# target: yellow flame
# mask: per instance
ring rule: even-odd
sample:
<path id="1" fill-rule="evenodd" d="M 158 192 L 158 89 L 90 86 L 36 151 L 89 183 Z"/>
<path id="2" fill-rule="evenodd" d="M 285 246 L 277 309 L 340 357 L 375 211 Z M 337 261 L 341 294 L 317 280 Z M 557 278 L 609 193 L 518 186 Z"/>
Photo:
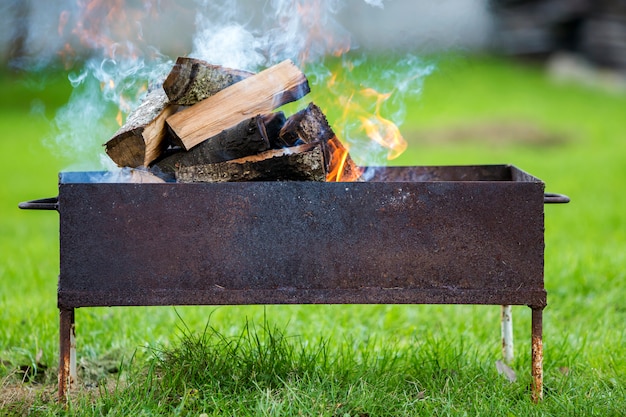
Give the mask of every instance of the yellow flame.
<path id="1" fill-rule="evenodd" d="M 358 119 L 362 122 L 362 127 L 368 137 L 385 148 L 389 149 L 387 159 L 391 160 L 396 158 L 402 154 L 406 149 L 408 145 L 406 141 L 401 134 L 398 127 L 393 122 L 378 115 L 375 115 L 370 118 L 361 117 Z"/>
<path id="2" fill-rule="evenodd" d="M 333 96 L 332 108 L 341 110 L 340 115 L 332 123 L 335 133 L 361 133 L 361 138 L 375 142 L 386 150 L 386 157 L 390 160 L 395 159 L 403 153 L 408 146 L 397 125 L 389 119 L 383 116 L 385 103 L 392 97 L 396 90 L 382 92 L 370 87 L 364 87 L 358 84 L 354 72 L 356 65 L 348 59 L 344 59 L 339 66 L 332 71 L 326 81 L 326 97 Z M 352 181 L 358 178 L 361 172 L 352 172 L 359 169 L 349 157 L 347 147 L 340 142 L 340 138 L 333 138 L 341 145 L 329 147 L 332 153 L 331 162 L 332 169 L 327 177 L 327 181 Z"/>
<path id="3" fill-rule="evenodd" d="M 408 146 L 397 125 L 390 120 L 382 116 L 382 105 L 392 96 L 393 92 L 382 93 L 373 88 L 369 87 L 343 94 L 337 91 L 342 89 L 341 83 L 345 81 L 348 86 L 353 85 L 351 81 L 347 80 L 345 75 L 335 71 L 327 80 L 327 88 L 337 94 L 337 103 L 342 110 L 342 115 L 335 124 L 339 126 L 345 126 L 357 120 L 361 123 L 360 129 L 370 139 L 388 150 L 387 159 L 394 159 L 404 152 Z M 352 64 L 348 62 L 344 64 L 343 70 L 347 73 L 351 73 Z"/>
<path id="4" fill-rule="evenodd" d="M 326 181 L 331 182 L 348 181 L 355 181 L 360 176 L 361 171 L 349 158 L 348 148 L 341 143 L 336 136 L 327 141 L 327 146 L 330 152 L 329 172 L 326 177 Z"/>

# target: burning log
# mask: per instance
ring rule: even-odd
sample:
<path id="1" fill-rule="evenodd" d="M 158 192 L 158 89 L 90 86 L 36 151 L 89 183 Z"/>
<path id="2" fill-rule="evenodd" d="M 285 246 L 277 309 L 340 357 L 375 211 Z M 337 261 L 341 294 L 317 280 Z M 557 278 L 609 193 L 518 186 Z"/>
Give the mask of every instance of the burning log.
<path id="1" fill-rule="evenodd" d="M 203 61 L 180 57 L 162 87 L 152 92 L 130 116 L 127 122 L 106 145 L 107 154 L 119 165 L 128 167 L 155 166 L 166 176 L 175 176 L 178 181 L 190 182 L 262 180 L 306 180 L 321 181 L 356 180 L 361 171 L 351 160 L 346 149 L 336 137 L 321 109 L 313 103 L 286 119 L 282 112 L 270 113 L 274 108 L 300 98 L 309 92 L 308 80 L 292 62 L 285 61 L 258 74 L 253 74 L 209 64 Z M 198 100 L 202 100 L 181 111 L 169 101 L 168 96 L 178 103 L 190 104 Z"/>
<path id="2" fill-rule="evenodd" d="M 176 63 L 163 84 L 163 88 L 171 103 L 181 105 L 189 106 L 197 103 L 211 96 L 237 82 L 254 75 L 254 73 L 210 64 L 202 60 L 185 57 L 178 57 Z"/>
<path id="3" fill-rule="evenodd" d="M 295 180 L 300 181 L 325 181 L 326 173 L 321 143 L 311 143 L 292 147 L 275 150 L 270 150 L 259 154 L 225 162 L 184 167 L 177 167 L 175 171 L 176 181 L 184 183 L 189 182 L 225 182 Z"/>
<path id="4" fill-rule="evenodd" d="M 253 155 L 270 149 L 270 141 L 267 135 L 266 116 L 257 116 L 246 120 L 231 128 L 223 131 L 186 152 L 181 150 L 156 162 L 156 166 L 166 173 L 173 173 L 177 167 L 181 167 L 217 163 Z M 268 119 L 273 118 L 267 115 Z"/>
<path id="5" fill-rule="evenodd" d="M 105 150 L 108 156 L 120 167 L 133 167 L 146 166 L 156 159 L 167 146 L 169 134 L 164 121 L 177 110 L 177 106 L 169 104 L 166 94 L 162 88 L 158 88 L 147 94 L 138 108 L 131 113 L 126 122 L 105 145 Z"/>
<path id="6" fill-rule="evenodd" d="M 330 160 L 327 160 L 328 167 L 327 168 L 327 181 L 357 181 L 363 172 L 363 169 L 358 166 L 352 159 L 349 154 L 348 150 L 339 140 L 336 135 L 327 142 L 326 147 L 328 154 L 330 154 Z"/>
<path id="7" fill-rule="evenodd" d="M 332 181 L 348 180 L 351 181 L 356 180 L 360 175 L 360 170 L 350 157 L 347 150 L 337 138 L 321 109 L 313 103 L 309 103 L 308 107 L 291 116 L 284 125 L 279 134 L 281 141 L 287 146 L 292 146 L 299 142 L 310 143 L 318 141 L 322 143 L 325 162 L 325 167 L 328 173 L 327 180 Z"/>
<path id="8" fill-rule="evenodd" d="M 285 146 L 293 146 L 299 141 L 306 143 L 310 143 L 316 141 L 328 142 L 335 135 L 324 114 L 318 106 L 311 102 L 308 107 L 292 115 L 285 123 L 279 133 L 279 138 Z"/>
<path id="9" fill-rule="evenodd" d="M 287 60 L 236 83 L 192 106 L 168 117 L 166 122 L 180 140 L 184 148 L 188 150 L 226 129 L 238 124 L 254 115 L 269 113 L 276 108 L 287 103 L 297 100 L 307 94 L 310 90 L 306 77 L 291 61 Z"/>

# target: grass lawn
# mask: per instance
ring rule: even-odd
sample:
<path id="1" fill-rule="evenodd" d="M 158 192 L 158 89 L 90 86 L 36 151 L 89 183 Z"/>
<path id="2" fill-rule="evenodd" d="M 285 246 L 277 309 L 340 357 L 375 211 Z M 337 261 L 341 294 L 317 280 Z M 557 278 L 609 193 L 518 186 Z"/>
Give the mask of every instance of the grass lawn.
<path id="1" fill-rule="evenodd" d="M 626 416 L 626 236 L 626 95 L 552 80 L 541 68 L 491 58 L 454 56 L 434 59 L 436 70 L 424 80 L 423 95 L 406 99 L 406 122 L 400 127 L 410 146 L 392 165 L 437 165 L 511 163 L 546 181 L 548 191 L 566 193 L 573 201 L 566 206 L 546 205 L 545 285 L 548 292 L 548 307 L 544 310 L 545 398 L 541 404 L 530 403 L 530 308 L 513 307 L 516 357 L 511 366 L 519 377 L 512 384 L 496 371 L 495 361 L 500 358 L 500 308 L 496 306 L 282 306 L 95 308 L 80 309 L 76 312 L 80 386 L 65 410 L 55 404 L 58 329 L 56 290 L 58 270 L 58 214 L 17 210 L 17 202 L 57 195 L 57 173 L 76 162 L 57 155 L 42 143 L 56 108 L 66 102 L 71 90 L 63 75 L 0 75 L 0 150 L 2 182 L 0 190 L 0 415 L 325 415 L 332 416 L 425 415 L 573 415 Z M 37 368 L 29 382 L 19 368 Z"/>

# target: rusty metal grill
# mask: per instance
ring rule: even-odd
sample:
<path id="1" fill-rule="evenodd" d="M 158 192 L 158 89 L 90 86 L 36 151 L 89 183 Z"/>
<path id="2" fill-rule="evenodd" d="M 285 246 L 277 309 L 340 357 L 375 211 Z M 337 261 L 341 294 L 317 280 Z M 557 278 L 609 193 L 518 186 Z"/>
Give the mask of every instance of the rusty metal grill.
<path id="1" fill-rule="evenodd" d="M 97 306 L 209 305 L 321 303 L 326 304 L 469 304 L 526 305 L 532 308 L 534 399 L 541 397 L 541 315 L 546 303 L 543 272 L 544 252 L 544 202 L 568 202 L 565 196 L 544 194 L 544 182 L 511 165 L 367 168 L 370 181 L 345 183 L 290 182 L 264 182 L 185 184 L 102 183 L 106 173 L 60 173 L 58 198 L 22 203 L 21 208 L 55 209 L 60 213 L 60 265 L 58 304 L 61 314 L 60 397 L 64 397 L 72 371 L 74 308 Z"/>

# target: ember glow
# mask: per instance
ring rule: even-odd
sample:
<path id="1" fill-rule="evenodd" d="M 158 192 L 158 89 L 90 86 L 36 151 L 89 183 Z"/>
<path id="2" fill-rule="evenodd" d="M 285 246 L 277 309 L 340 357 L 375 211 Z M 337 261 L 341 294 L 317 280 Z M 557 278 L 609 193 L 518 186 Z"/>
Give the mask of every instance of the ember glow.
<path id="1" fill-rule="evenodd" d="M 338 146 L 339 141 L 336 136 L 328 142 L 328 146 L 331 152 L 330 170 L 326 177 L 326 181 L 331 182 L 348 182 L 355 181 L 362 175 L 362 169 L 356 167 L 356 166 L 351 169 L 346 170 L 346 168 L 349 156 L 348 148 L 344 146 Z"/>

